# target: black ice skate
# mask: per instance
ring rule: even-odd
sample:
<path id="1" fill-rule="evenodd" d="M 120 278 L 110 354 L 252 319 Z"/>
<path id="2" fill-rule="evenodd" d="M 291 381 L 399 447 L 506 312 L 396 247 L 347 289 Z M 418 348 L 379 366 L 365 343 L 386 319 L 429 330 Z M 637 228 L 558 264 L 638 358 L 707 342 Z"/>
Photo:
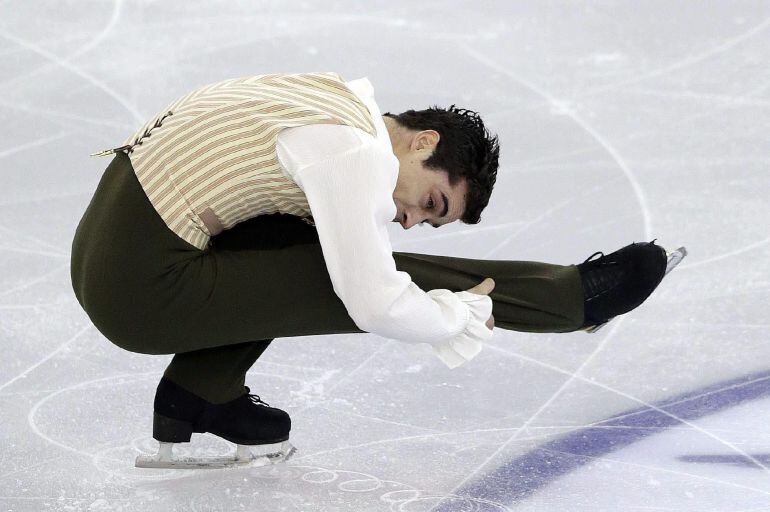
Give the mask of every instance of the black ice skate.
<path id="1" fill-rule="evenodd" d="M 688 253 L 684 247 L 668 253 L 661 247 L 654 244 L 654 240 L 648 243 L 634 243 L 606 256 L 600 252 L 595 253 L 584 262 L 578 265 L 584 290 L 585 310 L 583 330 L 590 333 L 595 333 L 616 316 L 626 313 L 634 309 L 647 299 L 669 272 L 678 265 Z M 602 254 L 599 259 L 591 259 L 598 254 Z"/>
<path id="2" fill-rule="evenodd" d="M 249 388 L 245 387 L 246 393 L 235 400 L 222 404 L 213 404 L 178 386 L 166 378 L 162 378 L 157 388 L 154 405 L 153 437 L 161 443 L 157 455 L 139 455 L 134 466 L 148 468 L 218 468 L 244 465 L 259 466 L 285 461 L 295 453 L 296 449 L 288 442 L 291 423 L 289 415 L 280 409 L 270 407 L 257 396 L 249 394 Z M 189 442 L 193 433 L 208 432 L 238 445 L 233 456 L 207 457 L 176 457 L 173 452 L 173 444 L 183 442 Z"/>

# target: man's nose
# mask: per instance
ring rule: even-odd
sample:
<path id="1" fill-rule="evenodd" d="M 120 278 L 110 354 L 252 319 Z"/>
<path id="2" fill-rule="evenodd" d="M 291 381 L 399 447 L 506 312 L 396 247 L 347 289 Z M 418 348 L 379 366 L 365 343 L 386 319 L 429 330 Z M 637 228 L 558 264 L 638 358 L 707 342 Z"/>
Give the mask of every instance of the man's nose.
<path id="1" fill-rule="evenodd" d="M 409 229 L 413 226 L 427 219 L 427 214 L 418 210 L 405 210 L 401 224 L 404 229 Z"/>

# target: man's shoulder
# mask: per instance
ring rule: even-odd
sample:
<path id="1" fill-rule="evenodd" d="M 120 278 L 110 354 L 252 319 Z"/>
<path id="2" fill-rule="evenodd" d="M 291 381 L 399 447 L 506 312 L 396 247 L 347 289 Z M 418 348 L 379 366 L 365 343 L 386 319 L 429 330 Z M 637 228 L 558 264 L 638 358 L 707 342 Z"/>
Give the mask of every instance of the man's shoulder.
<path id="1" fill-rule="evenodd" d="M 354 93 L 361 98 L 374 96 L 374 91 L 373 87 L 371 83 L 366 76 L 358 79 L 352 80 L 345 82 L 345 85 Z"/>
<path id="2" fill-rule="evenodd" d="M 382 144 L 370 134 L 358 128 L 344 124 L 330 123 L 318 123 L 286 128 L 278 134 L 277 143 L 279 150 L 285 147 L 301 161 L 324 159 L 336 155 L 355 152 L 368 152 L 379 153 L 382 149 Z"/>

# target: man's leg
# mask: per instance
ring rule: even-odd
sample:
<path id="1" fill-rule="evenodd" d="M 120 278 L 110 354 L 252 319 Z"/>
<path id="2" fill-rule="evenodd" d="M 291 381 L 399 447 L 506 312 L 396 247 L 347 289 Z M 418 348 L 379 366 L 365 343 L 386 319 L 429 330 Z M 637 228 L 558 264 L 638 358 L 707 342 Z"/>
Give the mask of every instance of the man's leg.
<path id="1" fill-rule="evenodd" d="M 175 354 L 164 373 L 164 377 L 185 389 L 212 403 L 225 403 L 238 397 L 244 393 L 245 377 L 246 373 L 267 348 L 272 340 L 262 340 L 179 353 Z"/>
<path id="2" fill-rule="evenodd" d="M 478 284 L 486 277 L 491 277 L 495 282 L 495 289 L 489 294 L 493 301 L 493 313 L 496 328 L 527 332 L 571 332 L 580 329 L 583 323 L 583 291 L 579 272 L 574 265 L 565 266 L 529 261 L 481 260 L 434 255 L 394 252 L 397 269 L 407 272 L 422 290 L 445 288 L 455 291 L 466 290 Z"/>
<path id="3" fill-rule="evenodd" d="M 176 353 L 166 370 L 163 376 L 185 389 L 212 403 L 225 403 L 243 394 L 246 373 L 269 346 L 272 339 L 248 342 Z M 213 238 L 213 243 L 219 251 L 238 251 L 248 249 L 277 249 L 291 245 L 317 242 L 314 232 L 302 229 L 295 231 L 291 229 L 296 218 L 291 216 L 271 215 L 257 218 L 241 223 Z"/>

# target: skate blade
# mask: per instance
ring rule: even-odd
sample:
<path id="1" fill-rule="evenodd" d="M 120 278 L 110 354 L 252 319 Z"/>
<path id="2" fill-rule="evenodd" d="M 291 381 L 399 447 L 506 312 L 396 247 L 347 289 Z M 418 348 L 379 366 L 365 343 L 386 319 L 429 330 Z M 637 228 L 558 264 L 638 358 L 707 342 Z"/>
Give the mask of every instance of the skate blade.
<path id="1" fill-rule="evenodd" d="M 686 257 L 688 253 L 685 247 L 681 247 L 667 254 L 667 265 L 665 274 L 667 274 L 677 266 Z"/>
<path id="2" fill-rule="evenodd" d="M 588 333 L 594 333 L 598 331 L 608 323 L 610 321 L 606 322 L 589 327 L 588 327 L 584 329 L 583 330 Z"/>
<path id="3" fill-rule="evenodd" d="M 238 445 L 234 454 L 230 456 L 192 457 L 180 457 L 173 454 L 172 447 L 173 443 L 162 443 L 158 453 L 154 455 L 138 455 L 135 461 L 135 467 L 142 468 L 177 469 L 215 469 L 237 467 L 257 467 L 275 464 L 288 460 L 297 452 L 296 448 L 286 440 L 279 445 L 255 445 L 263 448 L 269 446 L 267 453 L 259 454 L 252 453 L 252 446 L 246 445 Z"/>
<path id="4" fill-rule="evenodd" d="M 688 254 L 685 247 L 681 247 L 671 252 L 667 253 L 667 263 L 664 277 L 680 263 Z M 583 329 L 586 333 L 594 333 L 598 331 L 610 322 L 613 319 L 609 319 L 608 321 Z"/>

